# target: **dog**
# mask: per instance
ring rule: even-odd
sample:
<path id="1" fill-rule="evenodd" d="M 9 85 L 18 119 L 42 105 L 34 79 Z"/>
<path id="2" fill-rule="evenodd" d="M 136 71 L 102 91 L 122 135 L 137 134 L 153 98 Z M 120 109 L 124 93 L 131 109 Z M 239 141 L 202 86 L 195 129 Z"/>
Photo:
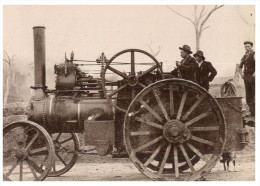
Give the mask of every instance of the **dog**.
<path id="1" fill-rule="evenodd" d="M 229 168 L 229 163 L 232 161 L 234 168 L 234 172 L 236 172 L 235 165 L 236 161 L 235 163 L 236 158 L 236 154 L 233 152 L 224 152 L 222 155 L 222 160 L 221 158 L 220 162 L 223 163 L 224 167 L 224 171 L 230 171 Z M 226 167 L 226 163 L 227 165 L 227 170 Z"/>

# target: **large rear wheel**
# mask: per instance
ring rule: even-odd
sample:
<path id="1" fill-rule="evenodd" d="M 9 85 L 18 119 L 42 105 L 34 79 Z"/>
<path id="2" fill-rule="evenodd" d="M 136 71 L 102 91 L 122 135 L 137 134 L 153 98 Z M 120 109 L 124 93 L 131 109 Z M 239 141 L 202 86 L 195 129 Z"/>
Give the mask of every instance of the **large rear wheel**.
<path id="1" fill-rule="evenodd" d="M 205 90 L 200 87 L 196 84 L 189 81 L 178 79 L 167 79 L 152 84 L 140 92 L 132 102 L 127 111 L 124 124 L 124 135 L 125 145 L 130 158 L 138 169 L 145 175 L 154 180 L 197 180 L 207 173 L 213 168 L 220 158 L 224 147 L 226 136 L 224 116 L 221 109 L 215 99 Z M 182 171 L 183 166 L 185 166 L 189 169 Z"/>

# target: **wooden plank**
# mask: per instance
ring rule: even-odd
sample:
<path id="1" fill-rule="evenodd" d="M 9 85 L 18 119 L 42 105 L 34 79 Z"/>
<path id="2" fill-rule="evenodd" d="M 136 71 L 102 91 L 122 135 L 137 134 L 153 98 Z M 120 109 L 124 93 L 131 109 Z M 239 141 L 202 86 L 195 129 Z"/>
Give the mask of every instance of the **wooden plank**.
<path id="1" fill-rule="evenodd" d="M 189 91 L 185 91 L 182 97 L 182 98 L 179 108 L 177 115 L 177 120 L 180 120 L 181 118 L 182 113 L 187 96 L 188 92 Z"/>
<path id="2" fill-rule="evenodd" d="M 214 146 L 215 144 L 216 143 L 200 138 L 193 135 L 191 137 L 192 140 L 197 141 L 201 143 L 208 144 L 206 145 Z"/>
<path id="3" fill-rule="evenodd" d="M 147 167 L 156 156 L 160 151 L 165 144 L 165 142 L 162 142 L 158 147 L 149 158 L 145 163 L 144 166 Z"/>
<path id="4" fill-rule="evenodd" d="M 135 152 L 135 153 L 140 151 L 158 142 L 163 139 L 163 136 L 160 136 L 147 143 L 138 147 L 135 149 L 132 150 Z"/>
<path id="5" fill-rule="evenodd" d="M 173 90 L 173 86 L 171 85 L 169 85 L 169 89 L 170 103 L 170 117 L 172 118 L 174 115 L 174 105 Z"/>
<path id="6" fill-rule="evenodd" d="M 177 146 L 174 146 L 174 158 L 175 172 L 176 178 L 179 177 L 179 172 L 178 161 L 178 157 Z"/>
<path id="7" fill-rule="evenodd" d="M 185 149 L 181 143 L 179 146 L 186 160 L 186 161 L 188 164 L 192 172 L 196 171 L 195 170 L 189 158 Z"/>
<path id="8" fill-rule="evenodd" d="M 193 105 L 186 113 L 182 118 L 184 120 L 186 120 L 190 114 L 194 111 L 204 98 L 204 97 L 201 96 Z"/>
<path id="9" fill-rule="evenodd" d="M 206 112 L 201 114 L 198 116 L 192 119 L 185 123 L 185 124 L 187 127 L 202 119 L 206 117 L 210 114 L 211 110 L 210 110 Z"/>
<path id="10" fill-rule="evenodd" d="M 166 110 L 165 107 L 164 107 L 162 102 L 159 96 L 155 90 L 153 90 L 153 93 L 161 110 L 163 114 L 167 121 L 171 120 L 170 119 Z"/>
<path id="11" fill-rule="evenodd" d="M 130 132 L 130 135 L 133 136 L 143 136 L 147 135 L 156 134 L 156 132 L 154 131 L 136 131 L 134 132 Z"/>
<path id="12" fill-rule="evenodd" d="M 207 127 L 189 127 L 190 131 L 218 131 L 219 130 L 219 126 L 211 126 Z"/>
<path id="13" fill-rule="evenodd" d="M 140 103 L 154 116 L 158 121 L 162 122 L 164 120 L 157 114 L 159 113 L 157 113 L 149 106 L 142 100 L 140 100 Z"/>
<path id="14" fill-rule="evenodd" d="M 169 155 L 170 149 L 171 151 L 171 145 L 172 147 L 171 143 L 169 143 L 166 150 L 164 157 L 159 170 L 158 174 L 162 174 L 163 172 L 163 170 L 165 166 L 167 159 Z"/>
<path id="15" fill-rule="evenodd" d="M 139 117 L 135 117 L 135 120 L 148 125 L 159 129 L 163 129 L 163 126 L 159 124 L 149 121 L 143 119 Z"/>
<path id="16" fill-rule="evenodd" d="M 195 153 L 204 161 L 207 162 L 208 160 L 205 156 L 200 153 L 199 150 L 197 150 L 194 146 L 187 142 L 186 145 Z"/>

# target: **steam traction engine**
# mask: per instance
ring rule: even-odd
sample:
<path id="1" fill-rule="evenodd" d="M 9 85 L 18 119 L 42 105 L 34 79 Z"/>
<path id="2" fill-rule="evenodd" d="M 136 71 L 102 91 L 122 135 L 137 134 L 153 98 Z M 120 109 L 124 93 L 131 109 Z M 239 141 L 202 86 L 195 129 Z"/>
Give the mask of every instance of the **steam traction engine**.
<path id="1" fill-rule="evenodd" d="M 84 64 L 74 63 L 81 60 L 75 60 L 72 52 L 70 59 L 65 58 L 65 62 L 54 66 L 54 72 L 56 76 L 56 90 L 47 89 L 45 82 L 45 27 L 34 27 L 34 50 L 35 72 L 35 84 L 32 88 L 34 93 L 29 104 L 28 115 L 28 121 L 19 121 L 11 123 L 4 127 L 4 143 L 3 153 L 4 165 L 3 176 L 5 180 L 43 180 L 48 176 L 59 176 L 70 170 L 76 162 L 79 149 L 79 140 L 76 133 L 83 133 L 84 146 L 94 146 L 97 153 L 102 156 L 111 154 L 115 157 L 124 157 L 128 155 L 136 167 L 145 175 L 153 180 L 197 180 L 211 170 L 220 158 L 223 151 L 233 151 L 242 150 L 247 141 L 247 133 L 243 130 L 241 111 L 241 97 L 224 97 L 214 98 L 205 90 L 192 82 L 181 79 L 171 78 L 164 78 L 161 64 L 151 55 L 143 50 L 135 49 L 130 49 L 119 52 L 108 61 L 103 53 L 96 63 L 101 66 L 100 78 L 95 78 L 85 73 L 79 66 Z M 151 62 L 144 64 L 152 66 L 137 73 L 136 66 L 143 64 L 136 62 L 139 55 L 147 57 Z M 121 72 L 115 65 L 129 65 L 130 72 Z M 120 57 L 130 55 L 130 62 L 116 62 Z M 121 78 L 109 80 L 108 76 L 111 72 Z"/>

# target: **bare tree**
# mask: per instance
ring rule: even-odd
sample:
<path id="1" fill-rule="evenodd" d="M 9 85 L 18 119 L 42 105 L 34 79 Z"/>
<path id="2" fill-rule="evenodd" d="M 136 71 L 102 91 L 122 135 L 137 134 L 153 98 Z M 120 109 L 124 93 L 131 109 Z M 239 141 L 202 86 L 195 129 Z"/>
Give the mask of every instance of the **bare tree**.
<path id="1" fill-rule="evenodd" d="M 153 42 L 151 39 L 150 42 L 147 44 L 146 45 L 149 49 L 152 55 L 155 57 L 159 54 L 162 48 L 160 45 L 157 50 L 157 51 L 154 50 L 152 45 L 153 43 Z"/>
<path id="2" fill-rule="evenodd" d="M 225 5 L 215 5 L 207 14 L 205 11 L 205 5 L 201 6 L 200 10 L 198 12 L 198 6 L 196 5 L 194 5 L 194 18 L 192 19 L 180 13 L 173 9 L 169 6 L 167 6 L 173 13 L 178 15 L 191 22 L 194 26 L 196 38 L 196 50 L 199 50 L 200 48 L 200 41 L 202 34 L 202 32 L 208 28 L 210 27 L 205 25 L 209 18 L 215 11 L 224 6 Z"/>
<path id="3" fill-rule="evenodd" d="M 14 55 L 11 57 L 9 56 L 7 52 L 4 51 L 4 60 L 3 58 L 4 64 L 3 68 L 4 74 L 3 73 L 4 83 L 4 98 L 3 102 L 6 103 L 7 103 L 8 98 L 10 90 L 10 87 L 15 87 L 16 85 L 16 75 L 15 73 L 13 61 L 14 61 Z"/>

